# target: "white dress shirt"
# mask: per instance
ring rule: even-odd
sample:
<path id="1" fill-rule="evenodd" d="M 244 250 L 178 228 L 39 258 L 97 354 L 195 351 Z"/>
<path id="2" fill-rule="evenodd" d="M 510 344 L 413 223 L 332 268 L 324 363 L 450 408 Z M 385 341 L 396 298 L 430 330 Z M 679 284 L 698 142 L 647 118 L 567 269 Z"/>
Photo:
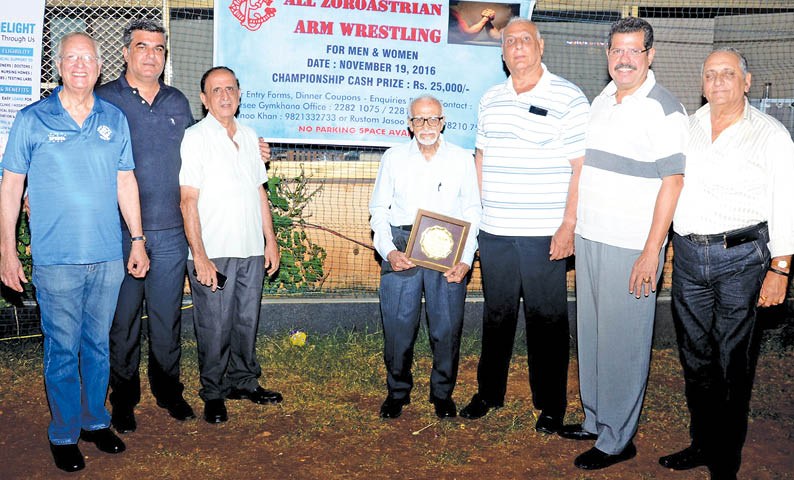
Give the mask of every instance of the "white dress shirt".
<path id="1" fill-rule="evenodd" d="M 768 247 L 773 257 L 794 254 L 794 188 L 790 185 L 794 177 L 794 144 L 788 131 L 777 120 L 753 107 L 745 99 L 745 108 L 741 119 L 723 131 L 713 143 L 709 104 L 702 107 L 690 118 L 690 135 L 684 185 L 674 218 L 674 231 L 680 235 L 697 234 L 716 234 L 750 226 L 766 221 L 769 225 L 770 240 Z"/>
<path id="2" fill-rule="evenodd" d="M 237 148 L 229 137 L 226 130 L 209 112 L 204 119 L 186 130 L 181 146 L 182 163 L 179 177 L 180 185 L 199 188 L 198 208 L 202 239 L 208 258 L 232 257 L 241 258 L 264 255 L 264 239 L 260 199 L 258 188 L 267 181 L 267 172 L 259 154 L 258 140 L 254 130 L 235 121 L 237 128 L 234 138 Z M 188 258 L 193 259 L 191 250 Z"/>
<path id="3" fill-rule="evenodd" d="M 377 177 L 369 206 L 371 217 L 370 223 L 374 233 L 375 248 L 384 260 L 397 247 L 393 244 L 390 226 L 413 225 L 418 209 L 422 209 L 470 222 L 471 226 L 460 261 L 471 266 L 477 246 L 477 238 L 482 210 L 474 160 L 471 152 L 445 141 L 441 135 L 438 150 L 428 162 L 422 154 L 415 140 L 390 148 L 382 156 Z"/>

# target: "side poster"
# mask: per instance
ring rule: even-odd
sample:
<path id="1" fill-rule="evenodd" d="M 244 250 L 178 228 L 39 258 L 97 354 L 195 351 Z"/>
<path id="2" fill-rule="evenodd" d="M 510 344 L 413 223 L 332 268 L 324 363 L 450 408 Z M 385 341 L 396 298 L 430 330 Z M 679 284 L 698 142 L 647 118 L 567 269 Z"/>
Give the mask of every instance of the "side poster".
<path id="1" fill-rule="evenodd" d="M 506 79 L 500 52 L 501 30 L 511 16 L 530 17 L 535 1 L 490 2 L 445 0 L 435 3 L 388 0 L 215 0 L 214 64 L 232 67 L 240 81 L 242 94 L 239 118 L 268 140 L 277 142 L 388 146 L 405 141 L 409 136 L 406 126 L 410 99 L 425 94 L 433 95 L 443 103 L 446 120 L 445 138 L 465 148 L 474 148 L 478 100 L 488 88 Z"/>
<path id="2" fill-rule="evenodd" d="M 0 166 L 12 123 L 18 110 L 40 99 L 41 54 L 43 23 L 45 0 L 30 0 L 22 2 L 5 2 L 0 16 Z M 3 172 L 0 168 L 0 180 Z"/>

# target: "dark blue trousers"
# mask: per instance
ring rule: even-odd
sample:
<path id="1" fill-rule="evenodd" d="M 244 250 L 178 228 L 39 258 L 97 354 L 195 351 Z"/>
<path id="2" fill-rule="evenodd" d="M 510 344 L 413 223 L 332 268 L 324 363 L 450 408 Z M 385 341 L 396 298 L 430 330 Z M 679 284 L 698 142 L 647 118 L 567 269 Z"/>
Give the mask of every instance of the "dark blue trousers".
<path id="1" fill-rule="evenodd" d="M 422 296 L 424 292 L 429 338 L 433 356 L 433 364 L 430 379 L 430 400 L 451 398 L 457 377 L 464 305 L 466 293 L 466 281 L 459 283 L 448 283 L 443 273 L 422 267 L 417 267 L 401 272 L 393 272 L 384 258 L 380 287 L 380 303 L 384 335 L 384 357 L 387 373 L 388 394 L 397 399 L 409 397 L 413 385 L 412 366 L 414 344 L 418 334 Z M 404 252 L 409 232 L 392 227 L 392 234 L 396 247 Z"/>
<path id="2" fill-rule="evenodd" d="M 489 404 L 502 406 L 506 392 L 509 364 L 511 360 L 518 315 L 519 301 L 523 296 L 530 383 L 534 406 L 546 414 L 563 417 L 566 406 L 567 373 L 569 358 L 569 329 L 567 308 L 566 260 L 549 261 L 550 237 L 524 237 L 495 235 L 479 231 L 479 246 L 484 298 L 482 349 L 478 369 L 478 392 Z"/>
<path id="3" fill-rule="evenodd" d="M 180 381 L 181 337 L 181 311 L 187 255 L 187 245 L 183 227 L 164 230 L 146 230 L 146 250 L 150 260 L 150 270 L 142 280 L 125 273 L 110 333 L 110 384 L 111 388 L 110 401 L 114 408 L 133 408 L 140 400 L 140 382 L 139 378 L 140 344 L 142 325 L 140 313 L 142 299 L 146 298 L 148 317 L 149 360 L 148 373 L 152 393 L 160 402 L 169 403 L 176 396 L 181 396 L 184 387 Z M 129 233 L 123 231 L 124 266 L 128 260 L 131 246 Z"/>
<path id="4" fill-rule="evenodd" d="M 693 446 L 705 450 L 709 469 L 713 472 L 730 474 L 738 472 L 741 461 L 741 452 L 746 435 L 749 405 L 758 353 L 756 333 L 756 306 L 761 286 L 770 262 L 770 254 L 767 248 L 768 232 L 762 229 L 763 240 L 757 240 L 725 249 L 722 244 L 698 245 L 676 234 L 673 239 L 674 263 L 672 282 L 672 301 L 676 333 L 685 380 L 685 392 L 691 417 L 690 431 Z"/>

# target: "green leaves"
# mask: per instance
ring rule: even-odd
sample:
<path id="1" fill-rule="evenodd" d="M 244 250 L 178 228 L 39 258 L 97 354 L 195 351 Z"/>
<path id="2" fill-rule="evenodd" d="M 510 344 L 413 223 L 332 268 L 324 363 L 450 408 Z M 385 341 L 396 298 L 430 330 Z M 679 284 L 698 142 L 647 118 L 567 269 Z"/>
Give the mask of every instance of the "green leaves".
<path id="1" fill-rule="evenodd" d="M 319 290 L 325 278 L 323 265 L 327 253 L 322 247 L 313 243 L 305 231 L 306 225 L 306 208 L 314 197 L 322 190 L 324 184 L 315 185 L 310 183 L 301 164 L 301 173 L 296 177 L 288 180 L 275 175 L 269 179 L 267 187 L 270 201 L 274 227 L 281 255 L 279 272 L 276 277 L 265 281 L 264 292 L 272 294 L 293 294 Z"/>

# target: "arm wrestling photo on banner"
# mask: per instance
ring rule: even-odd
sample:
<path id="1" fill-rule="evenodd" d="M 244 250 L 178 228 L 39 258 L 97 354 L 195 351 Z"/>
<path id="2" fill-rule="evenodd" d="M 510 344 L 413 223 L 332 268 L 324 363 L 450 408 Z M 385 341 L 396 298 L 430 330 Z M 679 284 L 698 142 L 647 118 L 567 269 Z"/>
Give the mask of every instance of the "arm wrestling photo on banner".
<path id="1" fill-rule="evenodd" d="M 194 0 L 32 0 L 6 4 L 0 16 L 0 298 L 0 457 L 4 478 L 49 478 L 62 472 L 99 478 L 446 478 L 793 479 L 794 294 L 790 279 L 794 240 L 794 51 L 794 6 L 783 0 L 612 1 Z"/>

